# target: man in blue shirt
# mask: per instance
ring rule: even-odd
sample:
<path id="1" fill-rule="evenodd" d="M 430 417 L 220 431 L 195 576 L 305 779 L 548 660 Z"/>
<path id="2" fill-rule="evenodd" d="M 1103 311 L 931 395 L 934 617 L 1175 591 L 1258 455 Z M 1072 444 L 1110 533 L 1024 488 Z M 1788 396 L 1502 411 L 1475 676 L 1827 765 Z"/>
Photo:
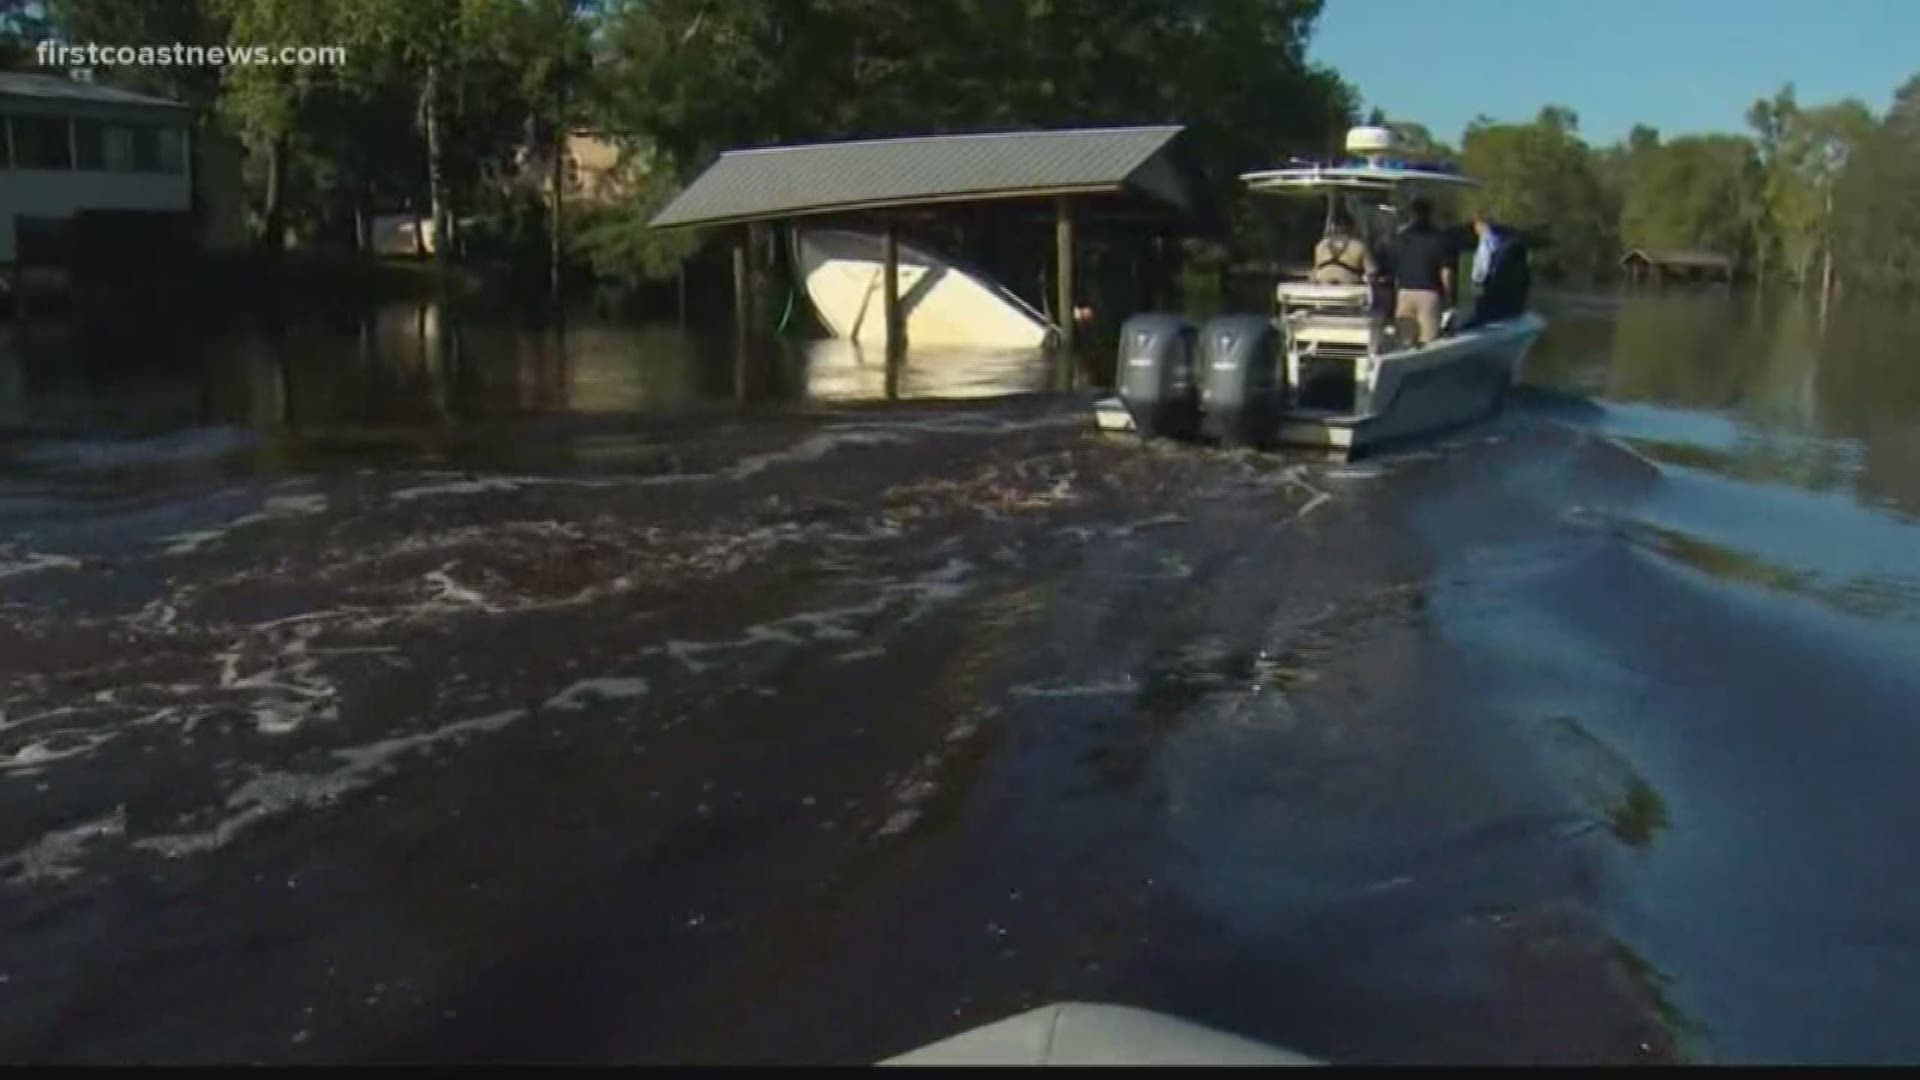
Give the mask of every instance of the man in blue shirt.
<path id="1" fill-rule="evenodd" d="M 1477 210 L 1473 216 L 1473 227 L 1478 239 L 1473 260 L 1472 279 L 1477 289 L 1473 313 L 1461 330 L 1516 316 L 1524 312 L 1531 281 L 1527 246 L 1520 235 L 1494 222 L 1486 210 Z"/>
<path id="2" fill-rule="evenodd" d="M 1503 240 L 1503 231 L 1491 218 L 1486 210 L 1476 210 L 1473 215 L 1472 226 L 1478 239 L 1472 265 L 1472 281 L 1476 287 L 1484 287 L 1492 269 L 1495 255 Z"/>

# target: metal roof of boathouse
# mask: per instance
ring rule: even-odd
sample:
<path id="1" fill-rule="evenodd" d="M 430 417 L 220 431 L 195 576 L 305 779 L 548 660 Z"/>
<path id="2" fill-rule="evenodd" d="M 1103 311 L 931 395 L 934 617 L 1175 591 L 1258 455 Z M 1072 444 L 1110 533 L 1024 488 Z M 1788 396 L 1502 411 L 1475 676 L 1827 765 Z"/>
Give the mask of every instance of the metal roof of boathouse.
<path id="1" fill-rule="evenodd" d="M 1183 125 L 1158 125 L 1099 129 L 1011 131 L 891 138 L 726 151 L 655 217 L 650 225 L 662 228 L 720 225 L 814 215 L 1056 195 L 1133 194 L 1174 213 L 1199 218 L 1209 214 L 1207 189 L 1177 149 Z"/>
<path id="2" fill-rule="evenodd" d="M 180 102 L 91 82 L 38 73 L 9 71 L 0 73 L 0 98 L 10 99 L 10 105 L 28 102 L 62 104 L 82 103 L 91 105 L 120 106 L 175 110 L 187 110 L 188 106 Z"/>
<path id="3" fill-rule="evenodd" d="M 1634 248 L 1624 253 L 1619 261 L 1623 265 L 1636 261 L 1659 267 L 1729 271 L 1734 261 L 1728 256 L 1717 252 L 1692 249 L 1656 249 Z"/>

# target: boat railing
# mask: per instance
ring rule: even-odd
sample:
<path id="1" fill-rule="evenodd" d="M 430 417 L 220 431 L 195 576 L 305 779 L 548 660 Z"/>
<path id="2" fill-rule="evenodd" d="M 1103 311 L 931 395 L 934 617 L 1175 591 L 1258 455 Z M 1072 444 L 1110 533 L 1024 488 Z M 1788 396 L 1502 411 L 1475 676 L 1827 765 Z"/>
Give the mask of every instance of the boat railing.
<path id="1" fill-rule="evenodd" d="M 1373 310 L 1372 288 L 1363 284 L 1289 283 L 1277 286 L 1278 322 L 1292 353 L 1331 359 L 1353 359 L 1378 353 L 1383 346 L 1382 327 Z"/>

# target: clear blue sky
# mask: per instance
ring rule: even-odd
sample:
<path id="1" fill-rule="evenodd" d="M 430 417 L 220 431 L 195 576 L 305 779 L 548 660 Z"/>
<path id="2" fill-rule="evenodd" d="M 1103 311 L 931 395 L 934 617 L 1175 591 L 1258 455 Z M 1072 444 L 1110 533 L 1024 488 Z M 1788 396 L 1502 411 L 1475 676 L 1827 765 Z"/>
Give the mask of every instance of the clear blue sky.
<path id="1" fill-rule="evenodd" d="M 1649 123 L 1665 135 L 1744 129 L 1744 114 L 1751 102 L 1791 80 L 1803 105 L 1856 96 L 1877 113 L 1884 111 L 1895 88 L 1920 70 L 1920 0 L 1328 0 L 1309 47 L 1311 57 L 1335 67 L 1371 107 L 1380 106 L 1391 119 L 1422 122 L 1440 139 L 1456 145 L 1467 122 L 1482 112 L 1499 120 L 1526 120 L 1549 102 L 1573 108 L 1589 143 L 1618 141 L 1637 122 Z"/>

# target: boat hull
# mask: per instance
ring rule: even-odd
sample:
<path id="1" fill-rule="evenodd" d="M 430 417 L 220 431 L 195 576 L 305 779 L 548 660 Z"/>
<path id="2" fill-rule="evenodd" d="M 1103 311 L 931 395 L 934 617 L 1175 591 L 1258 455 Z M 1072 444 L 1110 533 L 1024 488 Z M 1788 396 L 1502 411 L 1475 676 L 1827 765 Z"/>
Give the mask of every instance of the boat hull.
<path id="1" fill-rule="evenodd" d="M 1270 1066 L 1299 1067 L 1325 1064 L 1301 1054 L 1198 1025 L 1164 1014 L 1108 1004 L 1061 1002 L 985 1025 L 881 1062 L 882 1066 Z"/>
<path id="2" fill-rule="evenodd" d="M 1035 349 L 1047 346 L 1056 333 L 1052 323 L 1013 293 L 978 273 L 914 244 L 898 243 L 898 278 L 905 340 L 909 345 L 1001 349 Z M 800 229 L 794 232 L 795 268 L 820 319 L 835 337 L 885 347 L 888 335 L 884 313 L 884 236 L 848 230 Z"/>
<path id="3" fill-rule="evenodd" d="M 1356 453 L 1388 443 L 1427 435 L 1483 419 L 1498 410 L 1509 387 L 1518 379 L 1523 360 L 1547 324 L 1539 315 L 1529 314 L 1444 338 L 1428 345 L 1381 356 L 1372 391 L 1357 411 L 1348 413 L 1292 408 L 1283 410 L 1270 440 L 1276 444 L 1314 447 Z M 1096 404 L 1096 422 L 1103 431 L 1132 431 L 1132 420 L 1117 397 Z"/>

